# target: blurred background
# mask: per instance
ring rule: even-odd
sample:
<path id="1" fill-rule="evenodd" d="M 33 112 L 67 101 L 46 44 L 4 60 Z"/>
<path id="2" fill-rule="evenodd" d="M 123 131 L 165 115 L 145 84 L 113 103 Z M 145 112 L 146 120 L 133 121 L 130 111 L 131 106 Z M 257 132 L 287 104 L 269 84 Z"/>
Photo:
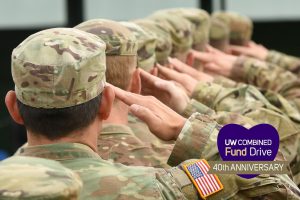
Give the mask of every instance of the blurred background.
<path id="1" fill-rule="evenodd" d="M 13 88 L 13 84 L 10 71 L 10 56 L 13 49 L 15 47 L 29 35 L 46 28 L 59 27 L 72 27 L 86 20 L 96 18 L 105 18 L 115 20 L 128 20 L 145 17 L 155 11 L 160 9 L 176 7 L 196 7 L 204 9 L 210 12 L 221 10 L 226 10 L 235 11 L 246 15 L 250 17 L 254 20 L 254 31 L 253 40 L 264 45 L 269 48 L 285 52 L 300 57 L 300 1 L 298 0 L 228 0 L 25 0 L 0 0 L 0 65 L 1 67 L 0 80 L 1 85 L 0 90 L 0 160 L 5 157 L 12 154 L 16 149 L 26 141 L 25 131 L 24 127 L 14 124 L 9 116 L 4 103 L 4 98 L 7 91 Z"/>

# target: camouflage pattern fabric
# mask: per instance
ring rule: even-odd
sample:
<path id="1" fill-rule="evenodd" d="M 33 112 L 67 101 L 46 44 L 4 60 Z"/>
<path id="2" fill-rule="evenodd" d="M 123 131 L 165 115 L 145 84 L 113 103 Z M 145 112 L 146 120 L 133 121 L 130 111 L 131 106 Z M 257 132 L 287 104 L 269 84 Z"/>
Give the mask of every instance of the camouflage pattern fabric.
<path id="1" fill-rule="evenodd" d="M 78 30 L 67 28 L 55 28 L 39 32 L 30 36 L 12 51 L 12 75 L 15 85 L 15 89 L 17 97 L 23 104 L 33 107 L 40 108 L 62 108 L 76 105 L 84 103 L 96 97 L 102 92 L 105 82 L 105 44 L 102 40 L 91 34 Z"/>
<path id="2" fill-rule="evenodd" d="M 250 18 L 247 17 L 234 12 L 228 12 L 218 11 L 220 12 L 215 12 L 212 14 L 212 18 L 216 18 L 222 20 L 229 27 L 230 31 L 230 42 L 231 44 L 240 45 L 246 45 L 251 39 L 252 34 L 253 30 L 253 24 Z"/>
<path id="3" fill-rule="evenodd" d="M 209 42 L 211 46 L 224 52 L 227 52 L 228 50 L 229 45 L 230 41 L 230 30 L 228 26 L 222 21 L 216 18 L 211 17 L 211 24 L 209 34 Z"/>
<path id="4" fill-rule="evenodd" d="M 94 152 L 89 147 L 82 144 L 70 143 L 58 143 L 49 145 L 31 146 L 25 147 L 20 151 L 22 156 L 30 156 L 39 157 L 57 160 L 68 168 L 79 174 L 83 182 L 83 189 L 80 195 L 80 199 L 114 199 L 118 198 L 127 199 L 199 199 L 193 186 L 185 173 L 181 170 L 180 166 L 171 168 L 167 170 L 163 169 L 143 167 L 131 167 L 103 160 Z M 296 185 L 285 175 L 261 175 L 252 179 L 243 179 L 236 175 L 223 175 L 218 177 L 224 186 L 223 190 L 207 198 L 208 199 L 254 199 L 262 197 L 272 199 L 299 199 L 300 192 Z M 208 138 L 218 132 L 220 126 L 207 116 L 195 114 L 188 120 L 179 136 L 169 160 L 169 164 L 174 163 L 181 162 L 188 159 L 199 157 L 206 146 Z"/>
<path id="5" fill-rule="evenodd" d="M 231 72 L 231 77 L 238 81 L 242 81 L 249 84 L 254 85 L 259 88 L 266 90 L 270 90 L 275 92 L 281 95 L 296 109 L 300 112 L 300 101 L 299 97 L 300 91 L 300 82 L 295 74 L 285 70 L 275 65 L 271 64 L 252 58 L 241 56 L 236 62 Z"/>
<path id="6" fill-rule="evenodd" d="M 300 137 L 299 126 L 299 122 L 295 120 L 295 115 L 291 112 L 292 108 L 287 104 L 286 100 L 280 98 L 276 100 L 279 100 L 287 106 L 281 106 L 282 111 L 275 107 L 254 87 L 247 85 L 241 86 L 237 88 L 224 88 L 218 85 L 203 83 L 199 83 L 194 92 L 193 97 L 200 102 L 218 112 L 220 111 L 233 112 L 238 113 L 255 121 L 255 123 L 265 123 L 273 125 L 278 131 L 280 136 L 281 142 L 280 146 L 282 147 L 284 156 L 287 158 L 291 165 L 293 176 L 298 179 L 296 183 L 299 184 L 299 176 L 300 170 L 299 165 L 300 161 L 299 156 L 299 141 Z M 274 95 L 272 104 L 278 105 L 274 98 Z M 215 118 L 218 122 L 223 123 Z M 287 112 L 285 114 L 282 110 Z M 270 95 L 268 99 L 271 99 Z"/>
<path id="7" fill-rule="evenodd" d="M 123 26 L 127 27 L 135 36 L 137 40 L 138 44 L 138 48 L 137 52 L 138 58 L 138 66 L 148 72 L 154 67 L 156 60 L 155 54 L 156 44 L 157 38 L 156 40 L 156 35 L 151 32 L 147 31 L 147 29 L 145 29 L 145 30 L 138 25 L 132 22 L 120 22 Z"/>
<path id="8" fill-rule="evenodd" d="M 235 81 L 226 77 L 222 76 L 221 76 L 217 75 L 219 76 L 214 76 L 213 84 L 214 83 L 220 85 L 226 88 L 233 88 L 244 85 L 244 83 L 238 82 Z"/>
<path id="9" fill-rule="evenodd" d="M 20 156 L 29 156 L 45 158 L 58 161 L 64 166 L 72 170 L 79 175 L 83 183 L 83 188 L 80 194 L 80 199 L 117 199 L 197 199 L 198 197 L 194 187 L 179 166 L 167 170 L 143 167 L 131 167 L 103 160 L 100 156 L 89 147 L 83 144 L 75 143 L 55 143 L 24 147 L 20 151 Z M 291 180 L 286 176 L 262 176 L 249 180 L 245 180 L 235 175 L 222 176 L 221 180 L 226 189 L 207 199 L 215 199 L 249 199 L 259 197 L 273 199 L 297 199 L 299 194 L 299 190 Z M 216 122 L 208 117 L 196 113 L 188 119 L 177 140 L 169 160 L 169 164 L 183 161 L 192 158 L 199 158 L 206 146 L 210 137 L 219 131 L 220 127 Z M 48 62 L 55 60 L 62 60 L 64 54 L 59 57 L 51 58 Z M 71 39 L 75 38 L 72 33 L 65 32 L 67 37 Z M 120 48 L 111 52 L 124 53 L 124 49 Z M 86 74 L 82 75 L 83 71 L 77 74 L 80 78 Z M 90 35 L 79 31 L 78 33 L 82 33 L 86 37 Z M 71 72 L 75 72 L 77 68 L 71 68 Z M 104 60 L 96 60 L 103 64 Z M 84 61 L 89 64 L 91 59 Z M 103 77 L 97 83 L 104 81 Z M 23 51 L 30 51 L 31 47 Z M 100 67 L 100 71 L 102 69 L 105 73 L 105 69 Z M 39 45 L 44 44 L 40 40 Z M 81 50 L 77 47 L 73 50 Z M 104 49 L 101 49 L 101 53 L 104 53 Z M 43 40 L 49 37 L 42 37 Z M 86 50 L 80 53 L 85 54 Z M 74 102 L 70 105 L 77 105 Z M 67 29 L 73 32 L 73 29 Z M 99 76 L 102 72 L 97 73 Z M 89 69 L 89 65 L 85 67 Z M 88 74 L 90 77 L 90 70 Z M 21 76 L 16 77 L 21 78 Z"/>
<path id="10" fill-rule="evenodd" d="M 300 58 L 282 53 L 274 50 L 270 50 L 268 53 L 266 60 L 266 61 L 274 64 L 284 69 L 292 72 L 298 75 L 299 77 L 300 71 Z"/>
<path id="11" fill-rule="evenodd" d="M 209 15 L 205 10 L 194 8 L 173 8 L 169 9 L 162 10 L 159 12 L 165 12 L 182 17 L 186 19 L 191 22 L 194 26 L 194 28 L 192 32 L 193 39 L 192 48 L 199 51 L 203 51 L 205 47 L 205 46 L 208 42 L 209 38 L 210 16 Z"/>
<path id="12" fill-rule="evenodd" d="M 17 156 L 15 156 L 0 162 L 0 199 L 10 200 L 23 199 L 58 200 L 74 200 L 79 198 L 79 195 L 82 188 L 82 182 L 79 176 L 69 169 L 63 166 L 58 162 L 40 158 Z"/>
<path id="13" fill-rule="evenodd" d="M 178 16 L 174 14 L 171 14 L 163 10 L 162 11 L 158 11 L 148 17 L 150 19 L 158 22 L 162 24 L 162 28 L 167 31 L 171 34 L 172 42 L 172 55 L 180 54 L 185 53 L 192 47 L 193 38 L 192 37 L 192 33 L 194 28 L 193 24 L 184 18 Z"/>
<path id="14" fill-rule="evenodd" d="M 129 29 L 117 22 L 111 20 L 103 19 L 92 19 L 94 20 L 89 20 L 82 23 L 74 27 L 74 28 L 94 34 L 101 38 L 106 44 L 106 56 L 123 55 L 127 56 L 126 55 L 130 56 L 132 55 L 136 55 L 136 53 L 138 48 L 138 44 L 136 39 Z"/>
<path id="15" fill-rule="evenodd" d="M 211 83 L 205 83 L 199 82 L 194 91 L 192 97 L 196 100 L 213 109 L 216 111 L 220 111 L 235 112 L 250 118 L 260 123 L 269 123 L 276 127 L 280 134 L 285 135 L 290 135 L 296 133 L 298 130 L 297 126 L 281 110 L 277 108 L 268 101 L 255 87 L 248 85 L 241 86 L 237 88 L 225 88 L 219 85 Z"/>
<path id="16" fill-rule="evenodd" d="M 164 65 L 168 63 L 168 57 L 170 56 L 172 49 L 172 41 L 170 33 L 166 30 L 157 22 L 155 22 L 151 20 L 144 19 L 140 19 L 138 20 L 134 20 L 133 22 L 137 24 L 145 30 L 154 34 L 155 34 L 157 42 L 156 43 L 155 53 L 156 57 L 156 61 L 161 64 Z"/>
<path id="17" fill-rule="evenodd" d="M 159 154 L 160 158 L 166 161 L 167 163 L 168 158 L 170 155 L 173 149 L 174 145 L 174 141 L 164 141 L 156 137 L 148 128 L 147 124 L 146 124 L 133 115 L 129 113 L 128 116 L 128 125 L 132 131 L 135 137 L 139 139 L 141 141 L 146 145 L 150 147 L 151 147 L 152 151 L 153 151 Z"/>
<path id="18" fill-rule="evenodd" d="M 170 154 L 166 156 L 160 152 L 155 152 L 152 147 L 145 142 L 143 142 L 136 137 L 133 132 L 129 127 L 125 125 L 115 124 L 104 124 L 98 138 L 98 154 L 105 160 L 109 160 L 113 162 L 120 163 L 131 166 L 142 166 L 159 167 L 168 168 L 167 159 Z"/>

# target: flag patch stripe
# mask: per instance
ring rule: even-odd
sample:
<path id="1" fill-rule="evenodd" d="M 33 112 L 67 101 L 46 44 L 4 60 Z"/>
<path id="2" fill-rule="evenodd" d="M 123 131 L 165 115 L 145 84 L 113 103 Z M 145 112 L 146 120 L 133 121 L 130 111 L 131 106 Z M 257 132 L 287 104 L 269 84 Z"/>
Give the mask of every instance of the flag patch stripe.
<path id="1" fill-rule="evenodd" d="M 205 159 L 202 159 L 183 165 L 183 168 L 190 178 L 197 189 L 201 197 L 205 199 L 207 197 L 223 189 L 223 186 L 217 176 L 213 174 L 208 174 L 208 172 L 210 167 Z"/>

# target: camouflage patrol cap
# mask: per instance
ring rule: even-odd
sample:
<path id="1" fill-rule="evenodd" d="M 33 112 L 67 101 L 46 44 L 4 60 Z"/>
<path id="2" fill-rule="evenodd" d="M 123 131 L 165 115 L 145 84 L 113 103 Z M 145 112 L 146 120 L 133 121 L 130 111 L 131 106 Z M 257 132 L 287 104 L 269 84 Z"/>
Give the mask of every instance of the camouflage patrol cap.
<path id="1" fill-rule="evenodd" d="M 146 30 L 145 30 L 138 25 L 132 22 L 119 22 L 123 25 L 129 29 L 135 36 L 138 42 L 138 49 L 137 53 L 138 57 L 138 67 L 139 67 L 147 71 L 151 70 L 155 64 L 156 60 L 155 54 L 156 42 L 156 35 L 155 35 L 150 32 Z"/>
<path id="2" fill-rule="evenodd" d="M 122 55 L 126 56 L 137 55 L 138 44 L 136 39 L 129 29 L 122 25 L 118 22 L 110 20 L 104 19 L 92 19 L 94 20 L 89 20 L 82 23 L 74 27 L 74 28 L 88 32 L 96 35 L 102 39 L 106 44 L 106 56 Z"/>
<path id="3" fill-rule="evenodd" d="M 82 182 L 79 176 L 71 170 L 61 165 L 59 162 L 41 158 L 18 156 L 14 156 L 1 162 L 0 163 L 0 199 L 23 199 L 60 200 L 78 199 L 82 186 Z"/>
<path id="4" fill-rule="evenodd" d="M 23 104 L 33 107 L 50 109 L 51 108 L 64 108 L 84 103 L 98 96 L 103 90 L 105 83 L 105 43 L 99 38 L 94 35 L 78 30 L 70 28 L 55 28 L 42 31 L 32 35 L 27 38 L 17 47 L 12 51 L 12 75 L 15 85 L 15 89 L 17 97 Z"/>
<path id="5" fill-rule="evenodd" d="M 155 50 L 156 60 L 157 62 L 163 65 L 167 63 L 168 63 L 168 57 L 170 56 L 172 49 L 172 41 L 170 33 L 162 27 L 161 26 L 159 23 L 151 20 L 145 19 L 138 19 L 140 20 L 136 20 L 133 22 L 137 24 L 141 27 L 146 31 L 155 34 L 156 38 L 156 46 Z"/>
<path id="6" fill-rule="evenodd" d="M 252 34 L 253 30 L 253 24 L 250 18 L 247 17 L 234 12 L 220 12 L 222 11 L 213 13 L 212 17 L 217 18 L 225 22 L 225 24 L 229 27 L 230 31 L 230 43 L 233 44 L 240 45 L 244 45 L 248 43 L 251 39 Z"/>
<path id="7" fill-rule="evenodd" d="M 209 40 L 209 36 L 210 18 L 209 14 L 204 10 L 199 9 L 195 8 L 174 8 L 170 9 L 167 9 L 163 11 L 180 16 L 186 19 L 191 22 L 194 26 L 194 28 L 192 32 L 193 40 L 192 48 L 196 50 L 200 50 L 200 51 L 204 50 L 205 45 L 207 44 Z"/>
<path id="8" fill-rule="evenodd" d="M 170 32 L 172 40 L 172 54 L 177 53 L 184 53 L 188 51 L 192 46 L 193 39 L 192 37 L 192 33 L 194 26 L 189 21 L 182 17 L 180 17 L 174 14 L 171 14 L 164 10 L 162 10 L 156 12 L 150 16 L 149 15 L 149 19 L 159 22 L 162 26 L 161 27 Z"/>
<path id="9" fill-rule="evenodd" d="M 226 52 L 227 49 L 229 45 L 229 37 L 230 31 L 227 25 L 222 21 L 217 18 L 212 18 L 211 21 L 210 31 L 209 35 L 210 39 L 210 45 L 214 46 L 213 47 L 225 52 Z"/>

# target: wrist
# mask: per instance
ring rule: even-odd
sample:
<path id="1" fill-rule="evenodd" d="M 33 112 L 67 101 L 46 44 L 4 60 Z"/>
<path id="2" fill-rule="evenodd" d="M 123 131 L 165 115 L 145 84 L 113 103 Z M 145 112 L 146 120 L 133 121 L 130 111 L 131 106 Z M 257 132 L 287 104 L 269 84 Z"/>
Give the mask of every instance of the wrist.
<path id="1" fill-rule="evenodd" d="M 176 124 L 174 128 L 173 135 L 173 140 L 177 140 L 177 139 L 183 128 L 187 120 L 187 119 L 181 116 L 180 116 L 177 123 Z"/>

